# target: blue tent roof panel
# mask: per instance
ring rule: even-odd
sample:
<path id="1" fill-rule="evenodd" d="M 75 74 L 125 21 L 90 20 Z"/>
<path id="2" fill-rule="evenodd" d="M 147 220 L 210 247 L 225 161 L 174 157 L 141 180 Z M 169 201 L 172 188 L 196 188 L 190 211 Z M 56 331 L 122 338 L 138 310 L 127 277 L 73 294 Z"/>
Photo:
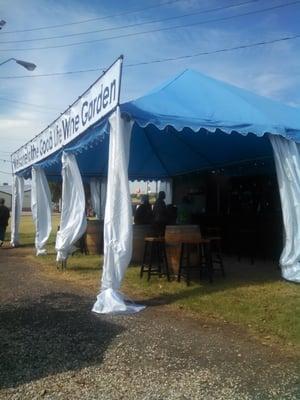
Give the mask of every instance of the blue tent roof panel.
<path id="1" fill-rule="evenodd" d="M 133 179 L 147 179 L 164 178 L 191 172 L 217 168 L 242 163 L 253 163 L 257 160 L 264 160 L 272 157 L 272 151 L 270 143 L 267 137 L 257 137 L 251 134 L 243 136 L 237 133 L 228 134 L 218 131 L 213 133 L 203 130 L 196 132 L 186 128 L 180 132 L 176 131 L 174 128 L 168 127 L 163 132 L 152 126 L 148 126 L 144 128 L 135 125 L 132 134 L 129 168 L 129 176 Z"/>
<path id="2" fill-rule="evenodd" d="M 152 124 L 162 130 L 169 124 L 179 131 L 187 127 L 198 132 L 202 127 L 214 132 L 217 128 L 228 133 L 235 131 L 244 134 L 253 133 L 259 137 L 266 133 L 280 134 L 289 139 L 300 141 L 300 110 L 280 103 L 226 83 L 211 78 L 191 70 L 187 70 L 142 97 L 124 104 L 121 107 L 122 111 L 127 113 L 142 127 Z"/>
<path id="3" fill-rule="evenodd" d="M 272 149 L 266 133 L 277 134 L 300 143 L 300 110 L 257 95 L 245 90 L 211 78 L 191 70 L 187 70 L 143 96 L 120 106 L 122 113 L 128 115 L 134 122 L 131 140 L 129 171 L 129 179 L 161 179 L 190 172 L 227 166 L 267 159 L 272 160 Z M 75 152 L 82 176 L 106 176 L 108 160 L 109 125 L 108 117 L 98 123 L 64 148 L 65 151 Z M 48 176 L 59 177 L 61 169 L 61 150 L 38 164 L 45 168 Z M 30 167 L 20 173 L 30 177 Z"/>

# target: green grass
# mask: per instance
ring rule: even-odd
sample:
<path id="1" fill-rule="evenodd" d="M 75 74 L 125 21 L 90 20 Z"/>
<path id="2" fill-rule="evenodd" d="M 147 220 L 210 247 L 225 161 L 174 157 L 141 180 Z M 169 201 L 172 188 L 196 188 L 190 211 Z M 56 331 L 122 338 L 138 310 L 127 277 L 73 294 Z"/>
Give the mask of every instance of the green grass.
<path id="1" fill-rule="evenodd" d="M 280 272 L 272 262 L 256 261 L 252 266 L 248 259 L 240 263 L 234 258 L 226 259 L 227 276 L 225 280 L 217 275 L 213 285 L 206 282 L 200 283 L 193 283 L 188 288 L 184 282 L 179 283 L 175 281 L 167 282 L 164 278 L 152 277 L 149 282 L 145 279 L 139 279 L 139 266 L 132 266 L 128 269 L 121 289 L 130 297 L 148 304 L 167 304 L 174 308 L 193 312 L 196 317 L 217 319 L 237 324 L 251 332 L 269 340 L 276 340 L 283 344 L 291 344 L 300 347 L 300 285 L 286 282 L 280 278 Z M 99 256 L 87 256 L 76 254 L 68 259 L 68 270 L 64 274 L 56 270 L 54 246 L 55 232 L 50 237 L 49 255 L 45 257 L 34 257 L 34 251 L 30 257 L 43 267 L 43 271 L 55 279 L 62 279 L 71 281 L 97 293 L 99 286 L 100 272 L 102 260 Z M 20 232 L 21 242 L 27 245 L 34 243 L 33 225 L 29 216 L 24 216 L 22 220 Z M 54 219 L 53 227 L 58 225 L 58 215 Z"/>
<path id="2" fill-rule="evenodd" d="M 20 223 L 20 227 L 19 231 L 20 233 L 20 239 L 21 245 L 30 246 L 34 245 L 35 239 L 35 229 L 33 221 L 31 215 L 22 215 Z M 59 225 L 60 217 L 59 213 L 52 216 L 52 231 L 48 243 L 54 248 L 57 226 Z M 6 240 L 10 241 L 10 236 L 11 230 L 9 224 L 6 234 Z"/>
<path id="3" fill-rule="evenodd" d="M 124 285 L 134 293 L 167 304 L 172 304 L 180 308 L 192 311 L 204 317 L 215 318 L 238 324 L 254 332 L 267 336 L 271 335 L 283 342 L 300 345 L 300 289 L 299 285 L 282 281 L 278 273 L 273 269 L 265 271 L 255 268 L 251 271 L 251 275 L 244 271 L 231 271 L 225 280 L 216 277 L 214 284 L 204 283 L 194 283 L 189 288 L 183 283 L 173 282 L 169 283 L 159 278 L 151 278 L 150 282 L 138 278 L 138 268 L 129 268 Z M 264 263 L 259 263 L 262 268 Z"/>

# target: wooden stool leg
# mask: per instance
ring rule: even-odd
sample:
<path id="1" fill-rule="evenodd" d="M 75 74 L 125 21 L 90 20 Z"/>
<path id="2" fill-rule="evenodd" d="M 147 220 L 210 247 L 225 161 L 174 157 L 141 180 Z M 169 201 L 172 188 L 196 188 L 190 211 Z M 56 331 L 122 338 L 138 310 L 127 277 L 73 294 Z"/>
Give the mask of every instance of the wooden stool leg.
<path id="1" fill-rule="evenodd" d="M 148 246 L 148 242 L 145 242 L 144 249 L 144 251 L 142 263 L 140 273 L 140 278 L 142 278 L 143 277 L 144 269 L 146 262 L 147 256 Z"/>
<path id="2" fill-rule="evenodd" d="M 188 286 L 190 285 L 190 262 L 189 251 L 190 249 L 189 244 L 185 243 L 182 243 L 181 246 L 180 259 L 178 275 L 177 281 L 180 282 L 182 274 L 183 274 L 183 269 L 185 275 L 187 287 Z M 186 263 L 184 266 L 184 261 L 186 257 Z"/>
<path id="3" fill-rule="evenodd" d="M 165 245 L 164 243 L 160 246 L 162 246 L 162 251 L 164 266 L 166 271 L 167 279 L 169 282 L 170 280 L 170 276 L 168 263 L 166 251 Z"/>
<path id="4" fill-rule="evenodd" d="M 221 272 L 223 277 L 225 277 L 225 271 L 223 261 L 222 253 L 220 251 L 218 255 L 219 259 L 220 266 Z"/>
<path id="5" fill-rule="evenodd" d="M 202 279 L 203 261 L 203 248 L 201 244 L 199 244 L 201 243 L 197 244 L 197 252 L 198 260 L 200 268 L 200 282 Z"/>
<path id="6" fill-rule="evenodd" d="M 183 243 L 181 244 L 180 257 L 179 267 L 177 280 L 179 283 L 181 279 L 182 269 L 183 265 L 182 267 L 183 260 L 184 256 L 183 258 L 184 249 L 184 245 Z"/>
<path id="7" fill-rule="evenodd" d="M 156 262 L 157 272 L 160 279 L 162 275 L 162 254 L 160 252 L 161 249 L 159 241 L 154 243 L 155 250 L 155 254 L 154 263 Z"/>
<path id="8" fill-rule="evenodd" d="M 151 277 L 152 264 L 154 259 L 155 249 L 153 245 L 153 243 L 151 243 L 150 248 L 150 261 L 148 267 L 148 276 L 147 280 L 149 281 Z"/>
<path id="9" fill-rule="evenodd" d="M 205 261 L 207 266 L 209 281 L 211 283 L 213 283 L 213 270 L 212 257 L 211 252 L 210 245 L 208 242 L 205 246 Z"/>
<path id="10" fill-rule="evenodd" d="M 189 245 L 187 245 L 186 248 L 187 253 L 187 257 L 186 274 L 186 280 L 187 286 L 190 286 L 190 250 L 191 250 Z"/>
<path id="11" fill-rule="evenodd" d="M 220 269 L 223 277 L 225 277 L 225 272 L 223 260 L 222 253 L 221 245 L 220 240 L 216 240 L 215 243 L 216 254 L 217 260 L 216 262 L 220 265 Z"/>

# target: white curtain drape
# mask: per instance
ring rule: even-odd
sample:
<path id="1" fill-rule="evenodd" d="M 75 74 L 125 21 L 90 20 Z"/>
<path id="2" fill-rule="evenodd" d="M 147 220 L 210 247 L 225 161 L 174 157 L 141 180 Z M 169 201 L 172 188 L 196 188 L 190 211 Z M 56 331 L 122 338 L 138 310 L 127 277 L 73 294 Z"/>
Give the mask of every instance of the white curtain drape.
<path id="1" fill-rule="evenodd" d="M 107 189 L 107 180 L 102 178 L 100 187 L 101 187 L 100 191 L 101 195 L 100 200 L 100 218 L 98 219 L 104 220 L 105 212 L 106 201 Z"/>
<path id="2" fill-rule="evenodd" d="M 284 227 L 284 247 L 280 259 L 280 264 L 283 278 L 290 281 L 296 282 L 300 282 L 300 158 L 299 145 L 294 142 L 275 135 L 270 135 L 269 137 L 273 148 L 278 182 L 281 200 L 282 211 Z"/>
<path id="3" fill-rule="evenodd" d="M 90 183 L 91 200 L 92 206 L 96 214 L 96 216 L 99 220 L 103 220 L 104 219 L 105 209 L 106 199 L 107 183 L 106 179 L 91 178 Z"/>
<path id="4" fill-rule="evenodd" d="M 108 171 L 107 198 L 105 211 L 104 228 L 104 259 L 101 290 L 93 307 L 93 311 L 97 313 L 130 313 L 139 311 L 145 307 L 124 301 L 123 295 L 118 291 L 131 258 L 132 250 L 132 212 L 128 176 L 129 153 L 132 123 L 121 118 L 120 111 L 118 107 L 116 111 L 109 119 L 110 125 L 109 160 Z"/>
<path id="5" fill-rule="evenodd" d="M 100 179 L 96 178 L 91 178 L 90 181 L 90 185 L 91 201 L 93 209 L 96 215 L 97 219 L 100 219 L 101 215 L 101 183 Z"/>
<path id="6" fill-rule="evenodd" d="M 45 247 L 47 241 L 50 235 L 52 226 L 51 225 L 51 195 L 49 187 L 44 170 L 39 167 L 32 167 L 32 182 L 31 201 L 31 205 L 32 215 L 35 226 L 36 234 L 35 239 L 36 255 L 43 255 L 47 254 Z"/>
<path id="7" fill-rule="evenodd" d="M 75 156 L 72 154 L 63 152 L 62 159 L 62 208 L 61 213 L 60 228 L 57 234 L 56 243 L 57 257 L 57 261 L 62 261 L 67 259 L 68 255 L 72 252 L 74 243 L 82 237 L 86 230 L 87 224 L 85 212 L 85 196 L 84 189 L 80 173 Z"/>
<path id="8" fill-rule="evenodd" d="M 165 202 L 168 206 L 168 204 L 172 204 L 173 195 L 172 190 L 173 192 L 173 184 L 172 179 L 170 179 L 163 181 L 159 181 L 158 187 L 158 191 L 164 191 L 166 195 L 165 200 Z"/>
<path id="9" fill-rule="evenodd" d="M 11 244 L 14 248 L 19 245 L 19 227 L 22 209 L 24 192 L 24 178 L 17 175 L 13 175 L 12 199 L 12 204 L 11 227 Z"/>

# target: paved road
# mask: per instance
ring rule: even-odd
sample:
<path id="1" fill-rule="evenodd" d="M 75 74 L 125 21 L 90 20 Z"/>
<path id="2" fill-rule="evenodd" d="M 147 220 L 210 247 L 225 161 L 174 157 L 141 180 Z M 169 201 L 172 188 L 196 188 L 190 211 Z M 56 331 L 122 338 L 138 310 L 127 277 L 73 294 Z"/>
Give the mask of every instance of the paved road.
<path id="1" fill-rule="evenodd" d="M 47 280 L 41 275 L 37 266 L 29 264 L 23 256 L 25 249 L 0 249 L 0 399 L 69 399 L 105 399 L 172 400 L 203 399 L 207 400 L 286 399 L 300 399 L 299 380 L 295 360 L 276 349 L 261 344 L 241 330 L 228 324 L 202 322 L 171 311 L 167 306 L 148 307 L 144 312 L 131 316 L 97 316 L 90 312 L 94 299 L 93 293 L 82 293 L 79 287 L 60 281 Z"/>

